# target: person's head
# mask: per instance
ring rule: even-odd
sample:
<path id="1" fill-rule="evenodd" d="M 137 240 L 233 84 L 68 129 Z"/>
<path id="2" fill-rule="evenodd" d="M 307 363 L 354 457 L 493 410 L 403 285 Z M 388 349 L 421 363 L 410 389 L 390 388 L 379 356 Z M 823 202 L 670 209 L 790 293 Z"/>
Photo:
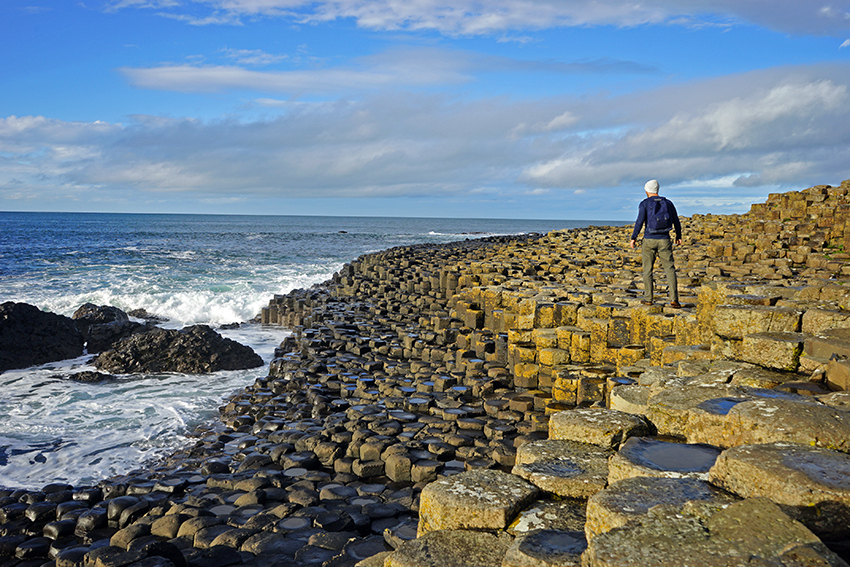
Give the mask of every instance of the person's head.
<path id="1" fill-rule="evenodd" d="M 652 179 L 645 184 L 645 191 L 648 197 L 657 195 L 660 187 L 658 181 L 654 179 Z"/>

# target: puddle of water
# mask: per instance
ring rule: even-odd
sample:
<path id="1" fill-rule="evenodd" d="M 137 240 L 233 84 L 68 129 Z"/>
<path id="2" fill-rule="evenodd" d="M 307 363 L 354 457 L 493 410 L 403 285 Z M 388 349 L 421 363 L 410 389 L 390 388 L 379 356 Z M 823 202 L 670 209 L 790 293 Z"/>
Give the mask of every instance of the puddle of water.
<path id="1" fill-rule="evenodd" d="M 684 472 L 707 472 L 713 465 L 721 451 L 720 449 L 709 445 L 697 444 L 687 444 L 661 441 L 645 438 L 631 438 L 620 448 L 620 453 L 634 463 L 656 470 Z"/>
<path id="2" fill-rule="evenodd" d="M 732 408 L 739 403 L 741 403 L 750 400 L 746 398 L 736 398 L 726 397 L 707 400 L 695 406 L 710 413 L 718 415 L 727 415 Z"/>

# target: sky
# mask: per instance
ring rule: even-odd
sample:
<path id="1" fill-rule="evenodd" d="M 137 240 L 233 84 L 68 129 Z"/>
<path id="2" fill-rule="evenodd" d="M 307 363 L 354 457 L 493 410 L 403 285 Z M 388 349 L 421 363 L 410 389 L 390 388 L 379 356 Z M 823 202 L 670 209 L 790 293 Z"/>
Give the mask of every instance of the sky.
<path id="1" fill-rule="evenodd" d="M 185 213 L 612 220 L 633 220 L 647 180 L 655 178 L 682 215 L 743 213 L 772 193 L 840 183 L 850 177 L 850 0 L 84 0 L 2 0 L 0 12 L 0 211 Z"/>

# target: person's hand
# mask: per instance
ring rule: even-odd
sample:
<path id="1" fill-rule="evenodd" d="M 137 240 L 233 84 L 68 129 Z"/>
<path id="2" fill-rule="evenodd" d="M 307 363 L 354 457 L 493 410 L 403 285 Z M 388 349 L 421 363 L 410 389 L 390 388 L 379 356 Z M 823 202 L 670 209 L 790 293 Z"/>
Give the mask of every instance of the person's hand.
<path id="1" fill-rule="evenodd" d="M 683 241 L 680 237 L 679 239 L 676 239 L 675 244 L 678 245 L 682 245 Z"/>
<path id="2" fill-rule="evenodd" d="M 630 246 L 633 250 L 636 246 L 636 241 L 635 239 L 631 239 L 630 242 Z"/>

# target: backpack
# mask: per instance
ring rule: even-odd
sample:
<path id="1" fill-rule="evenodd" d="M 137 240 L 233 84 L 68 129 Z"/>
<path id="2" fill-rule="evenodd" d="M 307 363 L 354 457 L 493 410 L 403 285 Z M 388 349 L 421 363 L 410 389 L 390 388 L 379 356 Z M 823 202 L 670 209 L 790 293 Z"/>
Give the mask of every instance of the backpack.
<path id="1" fill-rule="evenodd" d="M 647 211 L 646 232 L 653 235 L 662 234 L 667 234 L 673 226 L 672 219 L 669 208 L 669 202 L 663 197 L 652 198 L 647 205 Z"/>

